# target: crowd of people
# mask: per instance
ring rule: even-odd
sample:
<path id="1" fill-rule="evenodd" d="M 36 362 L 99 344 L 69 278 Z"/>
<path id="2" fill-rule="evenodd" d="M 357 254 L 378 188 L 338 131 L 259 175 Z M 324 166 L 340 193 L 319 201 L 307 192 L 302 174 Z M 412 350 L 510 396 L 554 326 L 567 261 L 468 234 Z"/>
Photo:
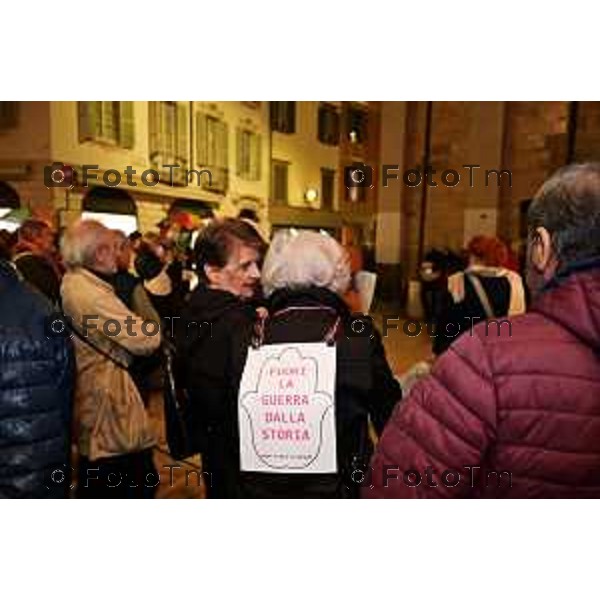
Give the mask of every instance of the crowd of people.
<path id="1" fill-rule="evenodd" d="M 278 231 L 268 245 L 252 222 L 242 218 L 214 219 L 202 228 L 192 248 L 181 250 L 166 233 L 127 236 L 92 220 L 77 221 L 57 238 L 50 225 L 33 219 L 23 223 L 16 235 L 0 238 L 0 438 L 0 497 L 61 497 L 73 494 L 81 498 L 150 498 L 159 478 L 152 455 L 158 441 L 146 408 L 152 390 L 163 384 L 163 349 L 172 350 L 188 455 L 201 454 L 203 471 L 210 474 L 207 495 L 212 498 L 503 497 L 600 496 L 600 165 L 565 166 L 541 187 L 530 208 L 525 287 L 507 247 L 495 238 L 477 236 L 466 246 L 466 263 L 432 252 L 423 276 L 426 314 L 436 325 L 430 367 L 406 393 L 389 365 L 378 328 L 357 332 L 353 288 L 356 258 L 331 236 L 316 231 Z M 258 373 L 249 365 L 265 349 L 276 349 Z M 289 363 L 288 347 L 298 348 L 312 358 Z M 265 377 L 280 393 L 259 395 Z M 488 331 L 490 321 L 506 318 L 508 326 Z M 247 468 L 253 451 L 261 468 Z M 189 331 L 189 323 L 210 325 Z M 262 417 L 270 428 L 255 428 Z M 250 410 L 245 401 L 259 398 Z"/>

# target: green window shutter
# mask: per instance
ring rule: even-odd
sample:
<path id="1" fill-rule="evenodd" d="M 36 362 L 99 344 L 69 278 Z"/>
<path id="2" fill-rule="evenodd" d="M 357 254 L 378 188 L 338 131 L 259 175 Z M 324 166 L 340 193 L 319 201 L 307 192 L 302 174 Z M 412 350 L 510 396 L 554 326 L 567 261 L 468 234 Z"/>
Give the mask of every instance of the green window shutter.
<path id="1" fill-rule="evenodd" d="M 102 102 L 92 101 L 84 101 L 78 102 L 79 130 L 79 141 L 81 142 L 93 140 L 99 137 L 100 133 L 99 127 L 101 119 Z"/>
<path id="2" fill-rule="evenodd" d="M 98 127 L 99 127 L 101 137 L 105 140 L 111 140 L 118 143 L 118 119 L 115 110 L 115 101 L 102 101 L 100 104 L 100 115 Z"/>
<path id="3" fill-rule="evenodd" d="M 120 144 L 123 148 L 130 149 L 134 148 L 135 137 L 134 103 L 131 101 L 121 101 L 119 108 L 119 117 L 120 115 L 119 124 L 120 128 L 119 137 Z"/>
<path id="4" fill-rule="evenodd" d="M 208 159 L 207 152 L 207 120 L 204 113 L 198 112 L 196 115 L 196 165 L 202 167 L 206 167 Z"/>
<path id="5" fill-rule="evenodd" d="M 218 137 L 219 143 L 218 158 L 220 168 L 227 169 L 228 167 L 228 127 L 226 123 L 219 121 L 219 125 L 218 129 L 219 133 Z"/>
<path id="6" fill-rule="evenodd" d="M 220 142 L 219 146 L 219 166 L 222 170 L 222 183 L 221 190 L 224 194 L 228 189 L 229 177 L 229 132 L 229 128 L 227 124 L 219 120 L 219 134 L 218 138 Z"/>
<path id="7" fill-rule="evenodd" d="M 160 128 L 160 102 L 150 101 L 148 104 L 149 139 L 149 153 L 153 158 L 153 164 L 155 163 L 157 155 L 160 154 L 161 139 Z"/>
<path id="8" fill-rule="evenodd" d="M 189 163 L 189 113 L 187 103 L 178 103 L 176 112 L 177 120 L 177 137 L 176 142 L 177 146 L 176 159 L 176 163 L 181 165 L 182 168 L 187 168 Z"/>
<path id="9" fill-rule="evenodd" d="M 256 134 L 252 136 L 253 145 L 251 153 L 252 158 L 253 162 L 253 179 L 258 182 L 261 178 L 262 154 L 262 138 L 260 134 Z"/>
<path id="10" fill-rule="evenodd" d="M 236 162 L 236 172 L 237 176 L 243 176 L 244 168 L 243 169 L 244 153 L 244 138 L 243 140 L 244 130 L 238 126 L 236 129 L 236 147 L 237 151 Z"/>

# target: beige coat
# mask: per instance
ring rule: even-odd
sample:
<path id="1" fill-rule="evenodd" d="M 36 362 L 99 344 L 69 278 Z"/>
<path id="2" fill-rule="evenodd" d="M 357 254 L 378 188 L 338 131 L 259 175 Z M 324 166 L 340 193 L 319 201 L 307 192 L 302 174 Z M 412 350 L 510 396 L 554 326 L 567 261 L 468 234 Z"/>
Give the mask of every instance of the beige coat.
<path id="1" fill-rule="evenodd" d="M 152 446 L 156 440 L 139 393 L 128 371 L 101 354 L 74 335 L 77 363 L 76 405 L 74 425 L 80 453 L 91 460 L 138 451 Z M 64 313 L 73 319 L 73 324 L 95 347 L 100 348 L 124 366 L 128 366 L 133 355 L 149 355 L 160 346 L 160 332 L 150 335 L 157 328 L 147 325 L 145 333 L 142 327 L 143 319 L 127 308 L 119 299 L 110 285 L 86 269 L 79 268 L 69 271 L 63 278 L 61 292 Z M 104 333 L 105 325 L 110 333 L 118 332 L 110 337 Z"/>

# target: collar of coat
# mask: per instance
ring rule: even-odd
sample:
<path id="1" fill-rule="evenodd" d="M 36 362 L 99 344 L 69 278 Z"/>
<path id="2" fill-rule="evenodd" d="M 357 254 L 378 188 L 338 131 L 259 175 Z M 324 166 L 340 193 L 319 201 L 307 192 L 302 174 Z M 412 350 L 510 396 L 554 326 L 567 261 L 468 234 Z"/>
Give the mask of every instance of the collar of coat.
<path id="1" fill-rule="evenodd" d="M 558 287 L 573 275 L 579 273 L 596 268 L 600 268 L 600 255 L 571 263 L 559 269 L 553 278 L 547 282 L 543 289 L 543 291 L 549 290 Z"/>
<path id="2" fill-rule="evenodd" d="M 111 276 L 101 274 L 83 267 L 77 267 L 71 271 L 72 275 L 80 276 L 87 280 L 94 285 L 103 289 L 114 293 L 114 287 L 111 281 Z"/>
<path id="3" fill-rule="evenodd" d="M 272 313 L 292 305 L 303 306 L 313 306 L 323 305 L 327 307 L 335 309 L 340 316 L 344 317 L 349 315 L 349 310 L 343 299 L 335 293 L 325 288 L 312 286 L 294 289 L 290 289 L 286 288 L 277 290 L 271 295 L 268 301 L 269 311 Z"/>

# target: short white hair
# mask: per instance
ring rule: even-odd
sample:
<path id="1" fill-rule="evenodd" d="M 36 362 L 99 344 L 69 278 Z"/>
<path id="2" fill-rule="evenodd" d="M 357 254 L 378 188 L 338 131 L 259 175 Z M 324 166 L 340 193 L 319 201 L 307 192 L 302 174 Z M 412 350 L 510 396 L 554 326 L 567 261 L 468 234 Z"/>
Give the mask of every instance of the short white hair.
<path id="1" fill-rule="evenodd" d="M 331 236 L 313 231 L 302 231 L 284 230 L 277 233 L 274 237 L 265 258 L 262 273 L 262 283 L 264 291 L 267 296 L 271 295 L 275 290 L 285 288 L 295 289 L 312 286 L 322 287 L 340 295 L 346 292 L 350 283 L 350 269 L 349 258 L 343 247 Z"/>
<path id="2" fill-rule="evenodd" d="M 95 266 L 95 256 L 99 247 L 107 242 L 108 237 L 113 235 L 111 230 L 99 222 L 91 219 L 87 219 L 77 221 L 66 230 L 61 240 L 61 255 L 66 266 L 70 268 L 81 267 L 87 268 Z"/>

